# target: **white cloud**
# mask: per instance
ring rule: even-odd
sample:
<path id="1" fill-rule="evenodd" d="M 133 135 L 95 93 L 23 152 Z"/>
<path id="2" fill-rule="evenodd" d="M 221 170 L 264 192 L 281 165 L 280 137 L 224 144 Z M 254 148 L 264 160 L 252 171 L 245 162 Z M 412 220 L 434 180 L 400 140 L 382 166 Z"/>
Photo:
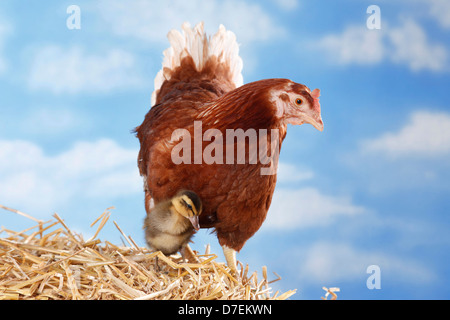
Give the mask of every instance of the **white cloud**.
<path id="1" fill-rule="evenodd" d="M 417 111 L 411 114 L 409 121 L 403 128 L 396 132 L 390 133 L 386 133 L 379 137 L 374 139 L 364 141 L 361 147 L 364 152 L 376 152 L 385 154 L 391 157 L 411 156 L 432 157 L 446 155 L 450 154 L 450 113 L 443 112 Z"/>
<path id="2" fill-rule="evenodd" d="M 389 39 L 392 47 L 391 61 L 398 63 L 403 63 L 409 66 L 411 70 L 416 71 L 422 70 L 422 69 L 434 71 L 449 71 L 447 58 L 448 58 L 447 50 L 443 45 L 430 43 L 424 30 L 415 22 L 411 19 L 405 19 L 402 26 L 392 29 L 388 34 Z"/>
<path id="3" fill-rule="evenodd" d="M 382 32 L 378 30 L 368 30 L 364 24 L 359 26 L 349 26 L 340 34 L 328 35 L 317 41 L 316 45 L 329 53 L 330 57 L 339 63 L 344 64 L 354 63 L 359 64 L 371 64 L 380 62 L 383 58 L 385 54 L 385 50 L 382 41 Z"/>
<path id="4" fill-rule="evenodd" d="M 284 10 L 293 10 L 297 8 L 299 4 L 298 1 L 299 0 L 275 0 L 275 2 L 278 6 Z"/>
<path id="5" fill-rule="evenodd" d="M 142 190 L 142 183 L 136 165 L 137 150 L 126 149 L 111 140 L 105 139 L 94 142 L 78 142 L 70 149 L 65 152 L 52 156 L 46 155 L 40 147 L 33 143 L 19 140 L 15 141 L 0 140 L 0 203 L 7 206 L 19 208 L 25 211 L 36 212 L 43 210 L 50 211 L 55 210 L 56 206 L 72 201 L 82 201 L 99 197 L 106 199 L 133 194 Z"/>
<path id="6" fill-rule="evenodd" d="M 113 32 L 122 36 L 134 37 L 144 41 L 158 41 L 167 43 L 166 35 L 172 28 L 180 29 L 183 22 L 188 21 L 193 25 L 204 20 L 206 30 L 210 33 L 215 33 L 219 24 L 224 24 L 226 28 L 236 33 L 239 44 L 254 41 L 266 41 L 284 34 L 285 30 L 276 23 L 269 12 L 265 12 L 259 4 L 235 0 L 220 1 L 216 0 L 205 1 L 197 0 L 187 1 L 179 0 L 151 2 L 138 0 L 125 2 L 124 1 L 100 1 L 98 8 L 103 18 L 111 27 Z"/>
<path id="7" fill-rule="evenodd" d="M 277 181 L 280 182 L 292 182 L 306 180 L 310 179 L 314 177 L 314 173 L 310 170 L 305 168 L 296 166 L 292 164 L 281 162 L 279 162 L 278 166 L 277 177 Z"/>
<path id="8" fill-rule="evenodd" d="M 440 24 L 443 28 L 450 28 L 450 1 L 446 0 L 426 0 L 426 3 L 430 5 L 430 13 Z"/>
<path id="9" fill-rule="evenodd" d="M 412 19 L 402 19 L 400 25 L 394 26 L 384 21 L 381 29 L 368 30 L 365 25 L 349 26 L 340 34 L 336 34 L 328 35 L 316 41 L 315 46 L 329 54 L 331 60 L 344 65 L 351 64 L 363 64 L 370 65 L 380 63 L 386 61 L 407 66 L 413 71 L 428 70 L 436 72 L 441 71 L 450 71 L 448 57 L 448 52 L 444 45 L 430 42 L 424 29 Z"/>
<path id="10" fill-rule="evenodd" d="M 141 85 L 143 81 L 137 73 L 137 68 L 135 59 L 133 55 L 120 49 L 114 49 L 102 54 L 87 54 L 84 49 L 79 47 L 63 48 L 54 45 L 41 48 L 36 54 L 33 60 L 28 81 L 29 87 L 36 90 L 41 89 L 49 90 L 55 93 L 75 93 L 83 91 L 88 92 L 107 92 L 114 89 Z"/>
<path id="11" fill-rule="evenodd" d="M 385 253 L 356 249 L 349 245 L 341 243 L 318 242 L 305 253 L 295 253 L 301 256 L 302 263 L 299 267 L 301 271 L 297 274 L 307 275 L 307 281 L 319 281 L 326 284 L 332 284 L 341 281 L 355 280 L 359 279 L 363 282 L 360 284 L 364 287 L 366 279 L 371 275 L 367 273 L 367 267 L 371 265 L 376 265 L 380 267 L 381 275 L 381 289 L 383 289 L 384 281 L 392 280 L 410 283 L 412 285 L 434 281 L 437 276 L 418 262 L 408 259 L 403 259 L 397 255 L 393 256 Z"/>
<path id="12" fill-rule="evenodd" d="M 331 223 L 340 217 L 357 215 L 367 211 L 362 207 L 353 204 L 350 198 L 338 196 L 326 195 L 313 188 L 303 188 L 294 190 L 284 189 L 276 189 L 273 198 L 266 221 L 263 226 L 265 229 L 285 230 L 324 225 Z"/>

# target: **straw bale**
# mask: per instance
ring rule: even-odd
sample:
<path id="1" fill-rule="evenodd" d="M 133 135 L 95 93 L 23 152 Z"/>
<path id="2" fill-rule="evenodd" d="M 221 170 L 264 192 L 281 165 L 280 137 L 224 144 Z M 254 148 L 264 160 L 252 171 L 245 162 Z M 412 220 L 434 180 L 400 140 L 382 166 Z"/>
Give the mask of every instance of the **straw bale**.
<path id="1" fill-rule="evenodd" d="M 0 205 L 0 207 L 30 219 L 38 223 L 33 227 L 17 232 L 3 227 L 0 231 L 0 299 L 15 300 L 32 299 L 51 300 L 145 300 L 158 299 L 193 300 L 232 299 L 260 300 L 287 299 L 297 291 L 291 290 L 281 294 L 277 291 L 273 294 L 269 284 L 280 279 L 278 274 L 276 279 L 269 281 L 266 267 L 262 268 L 262 279 L 258 279 L 257 271 L 248 276 L 249 266 L 238 262 L 241 271 L 235 274 L 223 263 L 217 261 L 217 256 L 211 253 L 208 245 L 204 254 L 189 249 L 189 260 L 185 263 L 179 255 L 166 256 L 160 252 L 152 252 L 145 248 L 137 246 L 134 240 L 125 234 L 115 222 L 114 223 L 128 245 L 117 246 L 107 241 L 101 241 L 97 236 L 110 217 L 110 207 L 92 223 L 91 227 L 100 222 L 93 237 L 85 241 L 82 235 L 73 232 L 56 213 L 51 221 L 41 221 L 19 211 Z"/>

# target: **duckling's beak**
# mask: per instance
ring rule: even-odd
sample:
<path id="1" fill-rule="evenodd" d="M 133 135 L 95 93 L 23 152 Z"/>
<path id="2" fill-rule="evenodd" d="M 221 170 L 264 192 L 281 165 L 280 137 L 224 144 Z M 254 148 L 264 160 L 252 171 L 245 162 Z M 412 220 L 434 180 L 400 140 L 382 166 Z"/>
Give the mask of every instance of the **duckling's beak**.
<path id="1" fill-rule="evenodd" d="M 194 215 L 194 216 L 189 217 L 189 219 L 193 226 L 196 231 L 198 231 L 200 228 L 199 221 L 199 217 L 198 215 Z"/>

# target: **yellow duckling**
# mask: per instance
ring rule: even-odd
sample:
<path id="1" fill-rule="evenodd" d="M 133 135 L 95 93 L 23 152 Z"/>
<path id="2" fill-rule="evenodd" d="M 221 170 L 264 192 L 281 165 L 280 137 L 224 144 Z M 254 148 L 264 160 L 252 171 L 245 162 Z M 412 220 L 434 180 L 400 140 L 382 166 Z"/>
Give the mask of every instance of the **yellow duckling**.
<path id="1" fill-rule="evenodd" d="M 202 202 L 195 192 L 187 190 L 181 190 L 172 198 L 166 201 L 156 204 L 154 208 L 150 211 L 144 221 L 145 236 L 147 243 L 151 249 L 160 251 L 166 255 L 170 255 L 180 251 L 184 259 L 184 249 L 195 232 L 200 229 L 199 220 L 199 216 L 202 210 Z"/>

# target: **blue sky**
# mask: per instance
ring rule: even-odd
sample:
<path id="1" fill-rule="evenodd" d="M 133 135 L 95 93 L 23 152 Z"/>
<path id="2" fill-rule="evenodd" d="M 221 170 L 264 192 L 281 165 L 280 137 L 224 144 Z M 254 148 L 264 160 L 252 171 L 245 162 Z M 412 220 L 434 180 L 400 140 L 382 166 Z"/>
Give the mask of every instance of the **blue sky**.
<path id="1" fill-rule="evenodd" d="M 112 218 L 140 244 L 144 245 L 142 227 L 144 215 L 142 184 L 136 165 L 138 141 L 129 131 L 141 123 L 149 108 L 154 78 L 161 66 L 162 52 L 168 45 L 166 34 L 172 28 L 180 29 L 182 21 L 205 22 L 206 31 L 213 34 L 221 23 L 236 33 L 244 63 L 244 83 L 266 78 L 284 77 L 320 90 L 324 132 L 319 132 L 309 125 L 290 126 L 281 151 L 278 183 L 268 217 L 260 231 L 249 240 L 237 258 L 259 272 L 264 264 L 283 278 L 272 285 L 275 290 L 298 289 L 294 299 L 321 299 L 323 286 L 341 288 L 340 299 L 450 299 L 449 281 L 450 249 L 450 160 L 450 3 L 445 0 L 381 1 L 317 1 L 295 0 L 249 1 L 128 1 L 53 1 L 39 2 L 1 0 L 0 5 L 0 204 L 18 209 L 45 221 L 56 211 L 71 228 L 88 236 L 96 232 L 88 226 L 107 208 L 113 205 Z M 34 223 L 3 210 L 0 214 L 0 226 L 21 231 Z M 201 252 L 208 242 L 223 261 L 221 250 L 214 235 L 202 230 L 194 238 L 193 248 Z M 77 4 L 81 11 L 81 29 L 69 30 L 66 25 L 67 6 Z M 370 290 L 366 287 L 367 266 L 380 266 L 382 288 Z M 369 30 L 366 25 L 368 6 L 378 4 L 381 14 L 381 29 Z M 100 232 L 100 238 L 120 242 L 120 235 L 111 222 Z"/>

